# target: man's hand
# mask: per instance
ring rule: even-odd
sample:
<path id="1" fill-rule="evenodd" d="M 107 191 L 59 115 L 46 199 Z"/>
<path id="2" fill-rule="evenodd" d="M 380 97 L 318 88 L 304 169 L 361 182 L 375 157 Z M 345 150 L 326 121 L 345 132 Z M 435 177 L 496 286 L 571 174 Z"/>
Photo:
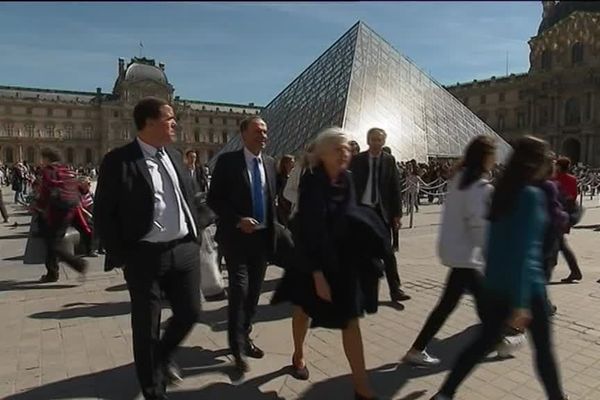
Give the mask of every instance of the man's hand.
<path id="1" fill-rule="evenodd" d="M 256 228 L 257 224 L 258 226 L 260 224 L 255 219 L 248 217 L 244 217 L 246 218 L 241 218 L 239 223 L 238 226 L 243 233 L 250 234 L 254 232 Z"/>
<path id="2" fill-rule="evenodd" d="M 399 230 L 402 226 L 402 224 L 401 217 L 394 217 L 393 221 L 393 225 L 394 229 Z"/>

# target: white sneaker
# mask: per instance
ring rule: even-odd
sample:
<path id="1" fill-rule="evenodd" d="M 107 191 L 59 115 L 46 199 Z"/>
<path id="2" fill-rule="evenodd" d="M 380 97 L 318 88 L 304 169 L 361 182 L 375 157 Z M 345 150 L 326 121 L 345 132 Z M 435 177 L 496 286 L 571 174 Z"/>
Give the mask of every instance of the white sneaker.
<path id="1" fill-rule="evenodd" d="M 427 366 L 425 367 L 434 366 L 440 364 L 440 359 L 431 356 L 424 350 L 420 352 L 413 350 L 409 350 L 403 358 L 402 361 L 411 364 L 421 366 Z"/>
<path id="2" fill-rule="evenodd" d="M 520 334 L 513 336 L 505 336 L 502 340 L 502 342 L 497 346 L 496 350 L 499 357 L 504 358 L 511 356 L 515 352 L 526 342 L 526 334 Z"/>

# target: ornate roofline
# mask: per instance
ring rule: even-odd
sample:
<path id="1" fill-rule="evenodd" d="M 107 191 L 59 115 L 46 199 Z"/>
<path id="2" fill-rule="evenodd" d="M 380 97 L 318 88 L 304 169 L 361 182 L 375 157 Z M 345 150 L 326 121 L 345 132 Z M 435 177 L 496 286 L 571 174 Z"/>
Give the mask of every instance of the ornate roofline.
<path id="1" fill-rule="evenodd" d="M 472 86 L 485 86 L 493 84 L 501 84 L 510 83 L 516 80 L 520 80 L 525 78 L 529 75 L 528 71 L 523 73 L 512 73 L 508 76 L 497 77 L 493 76 L 490 78 L 479 80 L 475 79 L 469 82 L 458 82 L 452 85 L 444 85 L 443 87 L 448 90 L 452 89 L 461 88 L 466 88 Z"/>
<path id="2" fill-rule="evenodd" d="M 567 23 L 571 20 L 580 16 L 585 16 L 589 17 L 594 16 L 600 17 L 600 11 L 587 11 L 577 10 L 573 11 L 566 16 L 536 35 L 531 37 L 528 42 L 529 43 L 541 38 L 547 34 L 549 34 L 553 31 L 559 28 L 563 25 Z"/>

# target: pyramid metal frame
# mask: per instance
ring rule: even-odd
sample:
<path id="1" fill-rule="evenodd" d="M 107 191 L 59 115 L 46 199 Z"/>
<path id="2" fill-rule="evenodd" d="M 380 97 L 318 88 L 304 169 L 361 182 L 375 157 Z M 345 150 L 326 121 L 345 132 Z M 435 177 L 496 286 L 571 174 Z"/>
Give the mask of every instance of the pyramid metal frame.
<path id="1" fill-rule="evenodd" d="M 269 128 L 269 139 L 266 152 L 271 155 L 295 154 L 302 151 L 307 143 L 325 127 L 338 126 L 344 128 L 352 139 L 357 141 L 362 147 L 366 146 L 366 131 L 374 126 L 385 129 L 388 135 L 386 145 L 390 146 L 395 157 L 400 160 L 416 159 L 419 163 L 435 157 L 459 157 L 471 138 L 482 133 L 496 138 L 499 146 L 499 159 L 504 160 L 510 152 L 510 146 L 464 105 L 432 78 L 370 28 L 363 21 L 358 21 L 268 104 L 261 113 Z M 220 153 L 241 148 L 241 138 L 237 136 L 224 146 Z"/>

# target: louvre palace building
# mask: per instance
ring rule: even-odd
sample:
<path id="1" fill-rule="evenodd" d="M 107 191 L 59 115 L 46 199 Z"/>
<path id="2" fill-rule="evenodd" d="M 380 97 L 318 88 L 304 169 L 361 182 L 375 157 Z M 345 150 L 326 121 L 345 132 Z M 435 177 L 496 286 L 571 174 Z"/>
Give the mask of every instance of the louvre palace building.
<path id="1" fill-rule="evenodd" d="M 151 95 L 166 99 L 173 104 L 178 123 L 178 135 L 177 146 L 182 150 L 196 150 L 201 162 L 206 162 L 232 137 L 237 134 L 239 123 L 243 118 L 260 112 L 260 108 L 251 103 L 247 105 L 220 103 L 181 99 L 174 95 L 174 88 L 168 80 L 163 63 L 156 64 L 155 60 L 135 57 L 126 65 L 124 59 L 118 59 L 118 72 L 112 93 L 103 93 L 100 88 L 93 92 L 85 92 L 6 86 L 0 86 L 0 162 L 10 165 L 15 162 L 24 160 L 30 163 L 38 163 L 43 148 L 50 148 L 61 154 L 66 162 L 78 166 L 98 165 L 105 153 L 132 140 L 136 133 L 132 117 L 133 107 L 140 98 Z"/>
<path id="2" fill-rule="evenodd" d="M 536 35 L 529 40 L 530 54 L 530 67 L 527 73 L 498 77 L 445 87 L 450 92 L 488 125 L 508 141 L 525 134 L 531 134 L 543 138 L 549 142 L 556 153 L 569 156 L 572 160 L 600 168 L 600 2 L 574 1 L 543 1 L 543 17 Z"/>

